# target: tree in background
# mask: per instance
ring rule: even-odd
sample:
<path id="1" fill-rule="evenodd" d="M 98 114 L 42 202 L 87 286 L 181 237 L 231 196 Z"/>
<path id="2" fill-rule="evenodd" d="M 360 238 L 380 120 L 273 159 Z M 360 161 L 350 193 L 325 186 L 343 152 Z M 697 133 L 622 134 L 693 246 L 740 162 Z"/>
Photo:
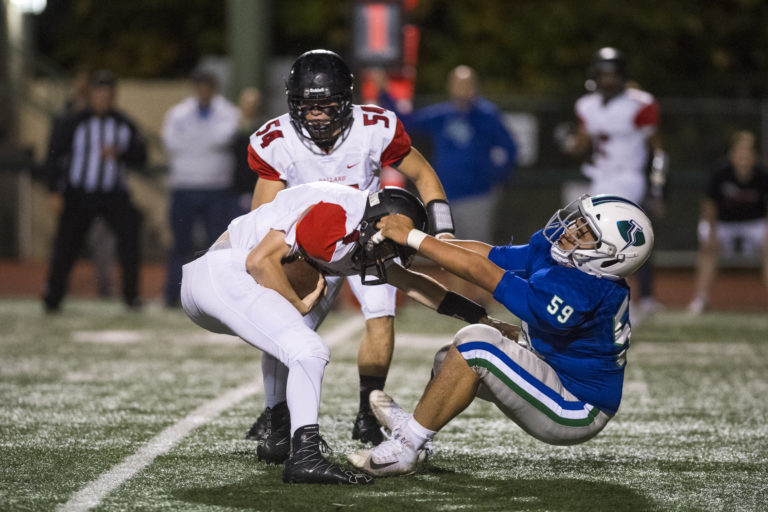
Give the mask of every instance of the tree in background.
<path id="1" fill-rule="evenodd" d="M 48 5 L 37 21 L 38 50 L 67 69 L 83 66 L 91 69 L 108 68 L 120 76 L 149 78 L 187 76 L 203 54 L 224 54 L 226 46 L 224 2 L 212 2 L 204 0 L 133 0 L 129 2 L 119 2 L 96 0 L 48 0 Z"/>
<path id="2" fill-rule="evenodd" d="M 575 85 L 584 80 L 585 63 L 597 47 L 618 46 L 632 57 L 632 75 L 639 83 L 651 83 L 659 96 L 764 97 L 768 80 L 768 32 L 764 29 L 768 14 L 768 3 L 761 0 L 697 0 L 631 2 L 624 0 L 521 2 L 486 0 L 471 2 L 446 2 L 438 0 L 419 0 L 410 20 L 421 28 L 420 61 L 416 87 L 419 93 L 443 93 L 445 71 L 467 61 L 485 78 L 485 91 L 490 95 L 501 93 L 572 95 Z M 106 2 L 98 0 L 49 0 L 47 10 L 38 17 L 39 51 L 68 67 L 78 64 L 115 69 L 122 76 L 150 77 L 180 76 L 193 67 L 201 54 L 226 52 L 225 13 L 226 3 L 201 0 L 134 0 L 130 2 Z M 273 35 L 272 47 L 280 54 L 294 56 L 314 47 L 328 47 L 345 53 L 351 43 L 351 1 L 295 0 L 272 3 Z"/>

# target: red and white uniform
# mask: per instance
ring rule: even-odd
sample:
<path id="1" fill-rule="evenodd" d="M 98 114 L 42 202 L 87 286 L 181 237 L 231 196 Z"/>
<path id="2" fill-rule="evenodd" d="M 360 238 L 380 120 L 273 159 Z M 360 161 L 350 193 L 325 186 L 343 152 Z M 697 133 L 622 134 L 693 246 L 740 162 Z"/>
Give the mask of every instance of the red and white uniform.
<path id="1" fill-rule="evenodd" d="M 196 324 L 213 332 L 235 335 L 279 360 L 287 367 L 306 357 L 329 358 L 328 349 L 322 340 L 305 322 L 304 317 L 279 293 L 256 282 L 246 269 L 246 257 L 272 229 L 284 232 L 286 244 L 291 245 L 291 252 L 296 253 L 299 243 L 313 257 L 331 265 L 338 265 L 339 272 L 355 272 L 349 261 L 355 246 L 357 228 L 364 214 L 368 193 L 348 187 L 325 183 L 312 183 L 279 192 L 273 201 L 233 220 L 227 231 L 228 239 L 220 239 L 202 256 L 184 266 L 181 291 L 182 306 L 187 314 Z"/>
<path id="2" fill-rule="evenodd" d="M 322 181 L 345 185 L 372 192 L 380 189 L 380 170 L 403 159 L 411 151 L 411 140 L 401 122 L 393 112 L 373 105 L 353 105 L 353 120 L 346 138 L 339 137 L 333 150 L 328 154 L 320 154 L 319 149 L 307 147 L 308 142 L 297 133 L 287 113 L 266 123 L 251 136 L 249 148 L 249 163 L 260 179 L 284 181 L 288 188 L 307 183 Z M 390 285 L 362 286 L 359 276 L 349 276 L 347 281 L 360 304 L 365 319 L 395 315 L 396 289 Z M 328 291 L 320 306 L 307 316 L 307 323 L 312 327 L 319 325 L 340 290 L 342 282 L 338 279 L 328 278 Z"/>
<path id="3" fill-rule="evenodd" d="M 327 183 L 320 182 L 281 191 L 272 202 L 263 205 L 249 213 L 236 218 L 229 224 L 228 229 L 230 244 L 233 249 L 241 249 L 249 252 L 257 246 L 270 230 L 284 231 L 286 243 L 291 246 L 290 254 L 297 254 L 299 242 L 314 257 L 327 264 L 336 273 L 343 275 L 358 272 L 353 267 L 338 267 L 339 262 L 344 262 L 355 247 L 357 228 L 365 211 L 368 192 Z M 318 208 L 325 216 L 311 215 L 307 210 L 318 205 L 332 205 L 337 208 Z M 302 222 L 306 223 L 304 229 L 298 229 Z"/>
<path id="4" fill-rule="evenodd" d="M 266 123 L 251 136 L 249 151 L 249 164 L 261 179 L 285 181 L 288 188 L 308 182 L 327 181 L 355 187 L 364 190 L 375 191 L 380 189 L 379 173 L 382 168 L 397 162 L 410 152 L 411 140 L 400 121 L 393 112 L 371 105 L 353 105 L 353 121 L 346 139 L 339 138 L 336 146 L 330 154 L 324 155 L 313 152 L 291 125 L 289 114 L 285 114 Z"/>
<path id="5" fill-rule="evenodd" d="M 312 183 L 281 191 L 273 201 L 232 221 L 227 231 L 204 255 L 183 266 L 181 301 L 185 312 L 196 324 L 212 332 L 235 335 L 263 351 L 263 361 L 268 361 L 273 370 L 264 372 L 265 391 L 282 397 L 276 400 L 288 400 L 292 432 L 299 426 L 317 423 L 321 388 L 324 369 L 330 357 L 328 346 L 293 305 L 278 292 L 257 283 L 247 270 L 246 263 L 249 252 L 258 245 L 272 229 L 285 232 L 285 241 L 295 253 L 299 245 L 313 257 L 325 263 L 353 269 L 348 263 L 355 246 L 357 228 L 364 213 L 368 193 L 348 187 L 326 183 Z"/>
<path id="6" fill-rule="evenodd" d="M 639 203 L 644 198 L 646 187 L 645 169 L 648 159 L 647 139 L 655 132 L 659 119 L 659 107 L 654 97 L 647 92 L 628 87 L 624 92 L 604 103 L 602 95 L 597 92 L 585 95 L 578 100 L 575 107 L 577 116 L 591 138 L 593 146 L 592 161 L 583 165 L 582 171 L 591 181 L 589 194 L 614 194 L 622 196 Z"/>

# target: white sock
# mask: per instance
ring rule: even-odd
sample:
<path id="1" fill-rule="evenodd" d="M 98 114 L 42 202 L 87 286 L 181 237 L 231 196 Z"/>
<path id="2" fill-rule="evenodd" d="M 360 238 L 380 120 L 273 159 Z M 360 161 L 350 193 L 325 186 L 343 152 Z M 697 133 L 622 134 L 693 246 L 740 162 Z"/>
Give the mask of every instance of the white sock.
<path id="1" fill-rule="evenodd" d="M 281 402 L 286 401 L 286 390 L 288 375 L 288 368 L 272 355 L 263 352 L 261 364 L 263 379 L 266 406 L 271 408 Z"/>
<path id="2" fill-rule="evenodd" d="M 402 432 L 406 439 L 418 450 L 422 448 L 426 442 L 432 439 L 437 432 L 424 427 L 416 421 L 412 415 L 404 427 Z"/>
<path id="3" fill-rule="evenodd" d="M 305 425 L 318 423 L 318 416 L 321 388 L 324 371 L 327 361 L 317 357 L 309 357 L 292 363 L 289 369 L 287 383 L 287 404 L 290 412 L 291 426 L 291 437 L 297 428 Z"/>

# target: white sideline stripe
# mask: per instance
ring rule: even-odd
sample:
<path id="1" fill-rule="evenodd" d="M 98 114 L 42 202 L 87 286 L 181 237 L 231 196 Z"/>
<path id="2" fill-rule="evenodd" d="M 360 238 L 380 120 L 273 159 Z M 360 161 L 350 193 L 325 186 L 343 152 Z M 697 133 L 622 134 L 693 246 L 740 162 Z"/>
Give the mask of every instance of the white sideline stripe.
<path id="1" fill-rule="evenodd" d="M 75 512 L 86 511 L 98 505 L 111 492 L 152 463 L 155 458 L 169 451 L 194 429 L 210 421 L 222 412 L 250 396 L 259 392 L 263 384 L 260 378 L 230 391 L 221 396 L 206 403 L 193 411 L 183 419 L 160 433 L 149 441 L 140 450 L 123 461 L 76 493 L 64 504 L 57 508 L 61 512 Z M 347 320 L 322 337 L 330 347 L 344 341 L 364 326 L 361 316 Z"/>

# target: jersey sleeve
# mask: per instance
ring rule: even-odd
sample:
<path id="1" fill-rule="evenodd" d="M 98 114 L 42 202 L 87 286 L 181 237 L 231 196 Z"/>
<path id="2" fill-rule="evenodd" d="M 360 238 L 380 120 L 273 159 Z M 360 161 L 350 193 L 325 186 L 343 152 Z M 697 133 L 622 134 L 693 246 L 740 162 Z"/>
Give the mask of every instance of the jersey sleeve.
<path id="1" fill-rule="evenodd" d="M 381 155 L 381 166 L 384 167 L 394 164 L 402 160 L 411 151 L 411 139 L 399 118 L 396 118 L 396 126 L 394 136 L 392 140 L 384 150 Z"/>
<path id="2" fill-rule="evenodd" d="M 639 109 L 634 118 L 634 125 L 639 128 L 641 127 L 656 126 L 659 121 L 660 114 L 658 102 L 655 100 Z"/>
<path id="3" fill-rule="evenodd" d="M 328 262 L 332 260 L 337 243 L 345 237 L 347 216 L 343 207 L 337 204 L 320 201 L 303 214 L 297 222 L 295 240 L 306 252 L 311 257 Z"/>
<path id="4" fill-rule="evenodd" d="M 263 159 L 259 155 L 250 143 L 248 147 L 248 164 L 251 169 L 258 174 L 259 178 L 274 181 L 284 179 L 278 171 Z"/>
<path id="5" fill-rule="evenodd" d="M 526 277 L 527 271 L 529 252 L 529 244 L 524 245 L 512 246 L 496 246 L 492 248 L 488 255 L 488 259 L 504 270 L 510 270 L 521 276 Z"/>

